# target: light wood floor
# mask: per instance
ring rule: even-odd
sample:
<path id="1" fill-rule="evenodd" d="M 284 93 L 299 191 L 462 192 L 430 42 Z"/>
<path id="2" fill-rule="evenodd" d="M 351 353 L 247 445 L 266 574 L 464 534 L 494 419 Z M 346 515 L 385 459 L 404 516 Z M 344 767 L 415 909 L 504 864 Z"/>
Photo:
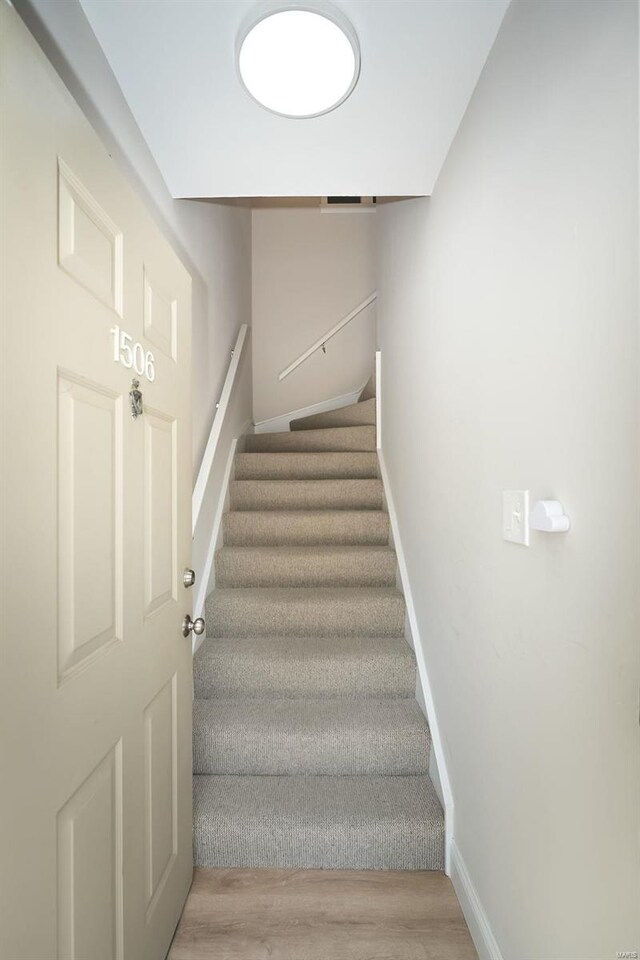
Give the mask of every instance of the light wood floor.
<path id="1" fill-rule="evenodd" d="M 478 960 L 452 885 L 443 873 L 433 872 L 204 869 L 196 868 L 192 887 L 167 960 Z"/>

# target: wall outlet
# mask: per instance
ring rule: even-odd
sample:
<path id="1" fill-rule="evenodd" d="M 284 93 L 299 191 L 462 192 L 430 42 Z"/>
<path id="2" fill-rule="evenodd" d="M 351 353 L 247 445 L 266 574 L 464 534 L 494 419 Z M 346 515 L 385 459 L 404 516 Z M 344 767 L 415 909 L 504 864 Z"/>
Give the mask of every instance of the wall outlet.
<path id="1" fill-rule="evenodd" d="M 522 491 L 503 491 L 503 537 L 506 541 L 523 545 L 529 546 L 529 490 Z"/>

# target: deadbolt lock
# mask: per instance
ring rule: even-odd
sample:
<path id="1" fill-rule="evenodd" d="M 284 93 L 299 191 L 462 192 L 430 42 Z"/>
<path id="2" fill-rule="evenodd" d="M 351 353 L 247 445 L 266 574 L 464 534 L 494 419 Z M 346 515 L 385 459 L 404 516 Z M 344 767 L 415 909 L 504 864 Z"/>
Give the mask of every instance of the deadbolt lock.
<path id="1" fill-rule="evenodd" d="M 195 584 L 196 576 L 194 570 L 186 568 L 183 574 L 183 583 L 185 588 L 189 588 Z"/>
<path id="2" fill-rule="evenodd" d="M 197 636 L 203 635 L 205 629 L 205 622 L 203 618 L 198 618 L 194 620 L 187 614 L 184 619 L 182 625 L 182 634 L 186 639 L 192 631 Z"/>

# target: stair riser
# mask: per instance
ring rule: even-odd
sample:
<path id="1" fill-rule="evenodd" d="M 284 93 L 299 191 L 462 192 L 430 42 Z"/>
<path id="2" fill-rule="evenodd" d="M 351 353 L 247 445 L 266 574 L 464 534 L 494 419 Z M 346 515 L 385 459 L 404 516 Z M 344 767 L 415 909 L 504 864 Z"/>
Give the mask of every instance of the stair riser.
<path id="1" fill-rule="evenodd" d="M 337 778 L 333 781 L 322 778 L 287 778 L 251 777 L 196 777 L 194 781 L 194 855 L 196 864 L 203 867 L 289 868 L 294 869 L 439 870 L 444 868 L 444 836 L 442 816 L 433 797 L 429 778 Z"/>
<path id="2" fill-rule="evenodd" d="M 443 844 L 440 838 L 418 837 L 409 841 L 403 835 L 403 824 L 380 825 L 375 822 L 353 824 L 347 822 L 340 832 L 340 843 L 336 844 L 335 829 L 331 822 L 310 823 L 299 835 L 292 835 L 291 825 L 263 821 L 247 824 L 235 830 L 221 818 L 215 828 L 197 825 L 194 837 L 194 865 L 205 868 L 292 869 L 393 871 L 444 870 Z M 264 840 L 268 829 L 268 843 Z"/>
<path id="3" fill-rule="evenodd" d="M 223 522 L 224 543 L 228 546 L 242 546 L 259 545 L 268 546 L 291 545 L 344 545 L 357 544 L 386 545 L 389 541 L 389 516 L 381 511 L 364 511 L 357 513 L 334 511 L 318 512 L 314 514 L 269 512 L 248 512 L 238 511 L 225 514 Z"/>
<path id="4" fill-rule="evenodd" d="M 229 548 L 217 552 L 215 560 L 216 584 L 220 587 L 299 587 L 394 586 L 396 581 L 396 558 L 393 552 L 381 551 L 357 557 L 352 553 L 313 553 L 303 559 L 294 553 L 287 553 L 286 548 L 282 547 L 275 551 L 244 548 L 235 551 Z"/>
<path id="5" fill-rule="evenodd" d="M 382 483 L 378 480 L 364 480 L 265 481 L 251 481 L 233 480 L 230 485 L 230 501 L 232 510 L 245 511 L 286 510 L 366 510 L 370 509 L 381 510 L 383 506 Z"/>
<path id="6" fill-rule="evenodd" d="M 405 613 L 404 600 L 400 598 L 384 597 L 373 601 L 369 598 L 360 601 L 355 597 L 347 601 L 331 602 L 311 597 L 303 601 L 279 601 L 249 597 L 221 597 L 214 592 L 207 601 L 207 635 L 211 637 L 308 636 L 344 637 L 361 636 L 399 637 L 403 634 Z"/>
<path id="7" fill-rule="evenodd" d="M 369 656 L 337 657 L 322 653 L 323 641 L 317 641 L 317 656 L 277 657 L 270 655 L 269 640 L 262 638 L 258 643 L 265 648 L 263 652 L 254 650 L 256 644 L 249 640 L 206 642 L 215 647 L 233 647 L 235 655 L 229 656 L 224 650 L 214 653 L 204 661 L 201 656 L 194 661 L 194 689 L 196 698 L 231 699 L 243 697 L 268 699 L 411 698 L 415 692 L 415 664 L 412 657 L 378 653 L 378 646 L 387 641 L 370 640 L 371 650 Z M 250 648 L 244 656 L 237 648 L 241 644 Z"/>
<path id="8" fill-rule="evenodd" d="M 255 434 L 246 436 L 246 452 L 269 451 L 273 452 L 312 451 L 320 452 L 325 451 L 376 451 L 376 428 L 372 426 L 363 426 L 321 430 L 311 430 L 276 433 Z"/>
<path id="9" fill-rule="evenodd" d="M 373 775 L 397 776 L 425 775 L 428 771 L 429 742 L 427 734 L 406 728 L 389 729 L 385 737 L 376 736 L 375 731 L 345 729 L 328 731 L 314 731 L 277 729 L 274 725 L 253 729 L 243 726 L 240 732 L 227 725 L 218 726 L 208 725 L 201 720 L 196 700 L 194 714 L 194 773 L 213 775 L 271 775 L 284 776 L 317 775 L 344 776 Z"/>
<path id="10" fill-rule="evenodd" d="M 333 453 L 311 453 L 245 453 L 236 455 L 234 467 L 234 476 L 236 480 L 273 479 L 377 479 L 377 454 L 365 452 Z"/>

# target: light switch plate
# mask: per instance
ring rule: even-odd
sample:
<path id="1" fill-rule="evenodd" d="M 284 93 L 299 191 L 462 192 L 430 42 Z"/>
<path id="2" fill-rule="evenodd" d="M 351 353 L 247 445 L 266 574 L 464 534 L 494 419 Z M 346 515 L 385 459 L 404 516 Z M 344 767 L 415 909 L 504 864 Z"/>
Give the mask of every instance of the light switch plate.
<path id="1" fill-rule="evenodd" d="M 503 537 L 506 541 L 523 545 L 529 546 L 529 490 L 522 491 L 503 491 Z"/>

